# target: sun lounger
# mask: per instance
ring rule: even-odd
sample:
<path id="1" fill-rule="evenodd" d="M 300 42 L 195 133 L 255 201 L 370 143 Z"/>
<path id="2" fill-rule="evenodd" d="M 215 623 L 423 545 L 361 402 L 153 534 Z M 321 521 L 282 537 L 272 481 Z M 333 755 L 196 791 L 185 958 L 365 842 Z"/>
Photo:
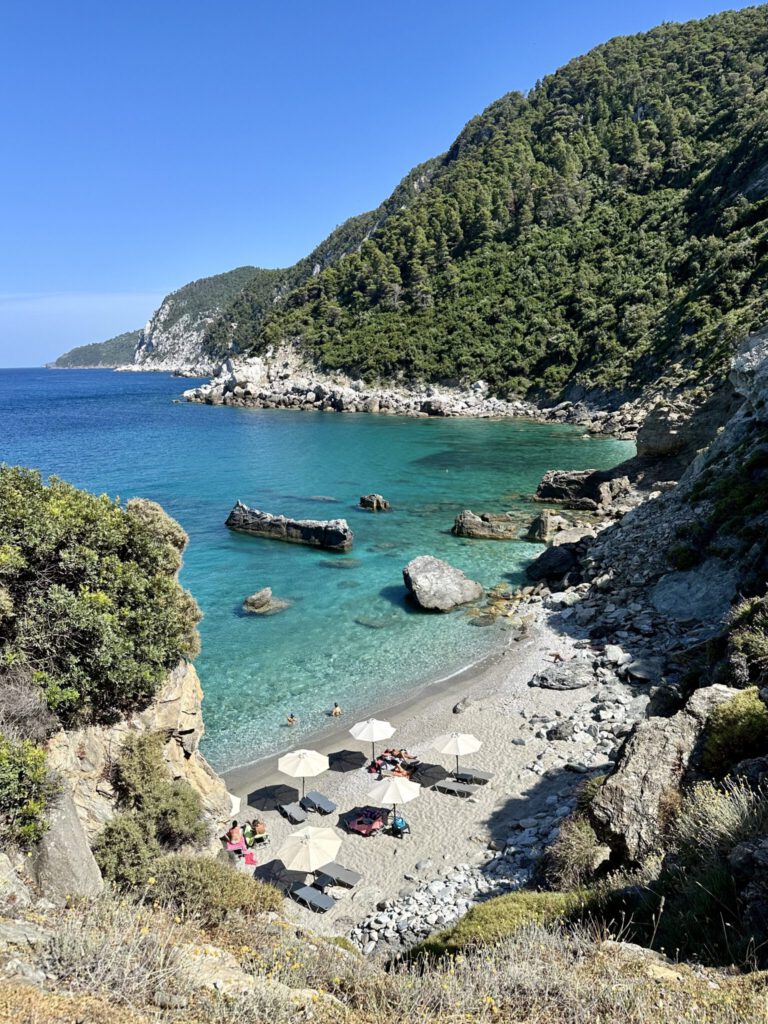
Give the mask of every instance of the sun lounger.
<path id="1" fill-rule="evenodd" d="M 475 793 L 479 787 L 473 784 L 446 779 L 436 783 L 435 788 L 447 793 L 463 797 L 469 796 Z"/>
<path id="2" fill-rule="evenodd" d="M 362 875 L 335 862 L 332 862 L 319 869 L 315 884 L 320 888 L 324 888 L 329 884 L 334 884 L 343 886 L 347 888 L 352 888 L 362 879 Z"/>
<path id="3" fill-rule="evenodd" d="M 302 902 L 310 909 L 315 911 L 324 912 L 332 908 L 335 904 L 334 899 L 330 896 L 311 886 L 304 885 L 291 890 L 290 895 L 296 900 Z"/>
<path id="4" fill-rule="evenodd" d="M 316 791 L 311 791 L 305 795 L 301 801 L 301 805 L 305 810 L 310 812 L 315 811 L 325 815 L 333 813 L 337 809 L 337 805 L 320 793 Z"/>
<path id="5" fill-rule="evenodd" d="M 486 784 L 493 778 L 492 773 L 470 768 L 463 768 L 455 774 L 454 777 L 456 781 L 463 782 Z"/>
<path id="6" fill-rule="evenodd" d="M 294 802 L 285 805 L 281 805 L 279 809 L 282 814 L 290 821 L 294 824 L 304 823 L 307 819 L 306 811 L 302 807 L 299 802 Z"/>

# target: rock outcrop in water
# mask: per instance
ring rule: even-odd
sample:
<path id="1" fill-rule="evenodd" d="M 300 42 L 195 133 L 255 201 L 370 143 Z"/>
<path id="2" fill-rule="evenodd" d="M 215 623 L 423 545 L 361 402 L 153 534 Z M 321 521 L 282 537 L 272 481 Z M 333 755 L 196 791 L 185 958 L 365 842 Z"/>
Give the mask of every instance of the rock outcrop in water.
<path id="1" fill-rule="evenodd" d="M 361 496 L 359 503 L 360 508 L 372 511 L 386 511 L 390 510 L 391 504 L 383 496 L 377 493 L 370 494 Z"/>
<path id="2" fill-rule="evenodd" d="M 275 598 L 270 587 L 265 587 L 246 598 L 243 603 L 242 608 L 247 614 L 270 615 L 286 609 L 290 606 L 290 602 L 279 598 Z"/>
<path id="3" fill-rule="evenodd" d="M 432 556 L 424 555 L 412 560 L 403 570 L 404 581 L 407 588 L 422 609 L 445 612 L 467 603 L 477 600 L 483 596 L 484 591 L 482 585 L 471 580 L 461 571 L 447 563 Z"/>
<path id="4" fill-rule="evenodd" d="M 469 510 L 464 510 L 456 517 L 452 530 L 453 535 L 473 538 L 503 540 L 514 540 L 520 537 L 520 521 L 510 513 L 482 513 L 478 515 Z"/>
<path id="5" fill-rule="evenodd" d="M 253 509 L 238 501 L 230 512 L 225 525 L 232 530 L 290 543 L 301 544 L 341 552 L 350 550 L 353 543 L 353 534 L 345 519 L 326 520 L 293 520 L 281 515 L 274 515 L 257 509 Z"/>

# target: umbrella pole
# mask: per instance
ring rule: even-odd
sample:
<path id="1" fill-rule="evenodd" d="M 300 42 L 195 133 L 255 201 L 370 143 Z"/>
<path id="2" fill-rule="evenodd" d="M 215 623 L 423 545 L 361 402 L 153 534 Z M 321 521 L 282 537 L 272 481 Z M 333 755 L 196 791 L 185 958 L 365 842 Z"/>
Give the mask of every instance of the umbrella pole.
<path id="1" fill-rule="evenodd" d="M 456 775 L 458 778 L 459 770 L 459 755 L 456 755 Z"/>
<path id="2" fill-rule="evenodd" d="M 302 795 L 301 799 L 303 800 L 305 795 L 305 779 L 302 775 Z"/>
<path id="3" fill-rule="evenodd" d="M 375 743 L 376 742 L 372 741 L 372 761 L 375 761 Z"/>

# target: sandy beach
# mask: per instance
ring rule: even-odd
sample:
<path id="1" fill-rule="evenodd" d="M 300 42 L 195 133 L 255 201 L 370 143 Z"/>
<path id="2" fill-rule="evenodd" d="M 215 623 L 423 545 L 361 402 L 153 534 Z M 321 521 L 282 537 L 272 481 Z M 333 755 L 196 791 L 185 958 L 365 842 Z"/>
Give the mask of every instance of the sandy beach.
<path id="1" fill-rule="evenodd" d="M 367 838 L 338 829 L 344 841 L 336 861 L 363 874 L 363 879 L 352 891 L 334 890 L 340 899 L 326 914 L 316 914 L 286 899 L 286 909 L 293 919 L 323 933 L 344 934 L 383 899 L 393 899 L 457 865 L 483 863 L 493 843 L 502 845 L 520 819 L 529 817 L 553 803 L 553 792 L 562 800 L 564 788 L 573 789 L 584 777 L 561 772 L 555 784 L 528 768 L 536 759 L 544 769 L 563 763 L 564 757 L 579 760 L 579 744 L 566 744 L 567 751 L 558 751 L 544 738 L 536 738 L 529 719 L 539 713 L 548 718 L 569 714 L 588 699 L 584 691 L 551 691 L 527 686 L 534 674 L 558 658 L 568 660 L 574 656 L 574 638 L 555 632 L 547 623 L 542 607 L 536 605 L 536 621 L 526 633 L 480 663 L 418 692 L 413 698 L 370 712 L 396 726 L 393 738 L 376 745 L 379 750 L 387 746 L 404 747 L 427 762 L 454 768 L 453 759 L 431 749 L 435 738 L 450 731 L 471 732 L 483 742 L 480 751 L 464 760 L 474 768 L 489 771 L 494 777 L 472 797 L 460 798 L 423 788 L 418 798 L 401 809 L 413 830 L 401 840 L 385 834 Z M 339 827 L 339 816 L 370 801 L 367 794 L 377 777 L 361 768 L 346 772 L 329 771 L 307 783 L 307 788 L 319 790 L 337 804 L 339 811 L 325 817 L 310 815 L 308 824 Z M 255 814 L 248 797 L 267 786 L 295 784 L 278 770 L 276 756 L 225 775 L 230 791 L 242 799 L 241 821 Z M 370 757 L 370 745 L 353 740 L 348 731 L 355 721 L 344 716 L 302 745 L 330 754 L 340 750 L 358 750 Z M 258 852 L 257 876 L 268 872 L 283 840 L 296 829 L 275 810 L 257 812 L 267 823 L 271 839 L 269 847 Z M 462 697 L 470 697 L 467 709 L 457 716 L 452 709 Z"/>

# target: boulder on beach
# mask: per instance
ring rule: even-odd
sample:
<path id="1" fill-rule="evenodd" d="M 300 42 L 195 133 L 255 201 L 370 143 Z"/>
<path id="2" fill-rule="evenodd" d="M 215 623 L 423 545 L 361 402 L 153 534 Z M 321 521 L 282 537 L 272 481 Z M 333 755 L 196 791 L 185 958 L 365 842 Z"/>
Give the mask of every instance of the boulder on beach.
<path id="1" fill-rule="evenodd" d="M 360 508 L 376 512 L 390 510 L 391 507 L 390 502 L 381 495 L 377 493 L 372 493 L 360 496 L 359 505 Z"/>
<path id="2" fill-rule="evenodd" d="M 265 587 L 246 598 L 242 606 L 243 610 L 250 614 L 266 615 L 275 613 L 289 607 L 290 602 L 273 596 L 271 588 Z"/>
<path id="3" fill-rule="evenodd" d="M 482 585 L 470 579 L 460 570 L 432 556 L 424 555 L 412 560 L 403 570 L 403 576 L 406 587 L 421 608 L 432 611 L 449 611 L 461 605 L 480 599 L 484 592 Z"/>

